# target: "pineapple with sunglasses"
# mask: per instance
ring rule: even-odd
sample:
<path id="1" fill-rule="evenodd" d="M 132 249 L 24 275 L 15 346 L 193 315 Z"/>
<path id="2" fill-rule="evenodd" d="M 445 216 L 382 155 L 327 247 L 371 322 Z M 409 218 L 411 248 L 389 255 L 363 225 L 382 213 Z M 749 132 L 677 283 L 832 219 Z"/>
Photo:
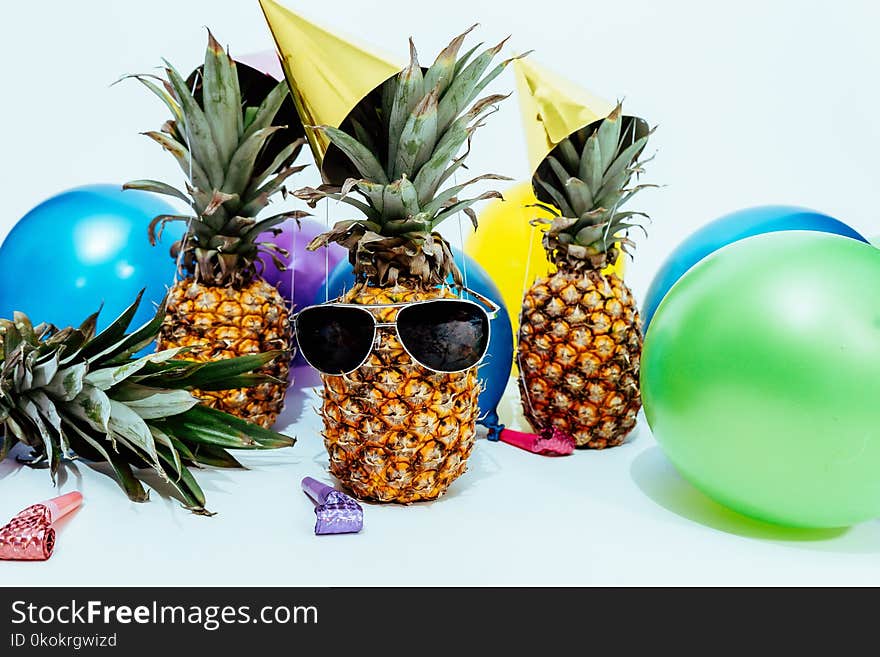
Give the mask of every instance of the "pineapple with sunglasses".
<path id="1" fill-rule="evenodd" d="M 502 177 L 488 173 L 457 185 L 452 176 L 462 167 L 466 155 L 458 155 L 480 123 L 504 97 L 496 94 L 477 99 L 510 60 L 491 66 L 503 44 L 476 53 L 478 47 L 458 56 L 468 32 L 455 38 L 426 70 L 421 67 L 411 42 L 411 64 L 375 90 L 356 107 L 339 129 L 317 125 L 338 152 L 336 170 L 328 171 L 334 155 L 328 150 L 323 169 L 326 185 L 296 192 L 313 207 L 320 199 L 336 199 L 355 207 L 364 216 L 342 221 L 308 245 L 313 249 L 335 242 L 348 248 L 357 282 L 337 303 L 304 309 L 295 320 L 296 338 L 305 357 L 322 372 L 324 439 L 330 458 L 330 471 L 360 499 L 408 503 L 438 498 L 464 471 L 475 440 L 480 384 L 475 368 L 487 349 L 489 320 L 484 306 L 495 305 L 460 299 L 447 280 L 451 277 L 461 292 L 462 278 L 448 244 L 435 230 L 443 220 L 463 212 L 476 224 L 473 203 L 501 195 L 491 190 L 471 199 L 458 197 L 472 182 Z"/>

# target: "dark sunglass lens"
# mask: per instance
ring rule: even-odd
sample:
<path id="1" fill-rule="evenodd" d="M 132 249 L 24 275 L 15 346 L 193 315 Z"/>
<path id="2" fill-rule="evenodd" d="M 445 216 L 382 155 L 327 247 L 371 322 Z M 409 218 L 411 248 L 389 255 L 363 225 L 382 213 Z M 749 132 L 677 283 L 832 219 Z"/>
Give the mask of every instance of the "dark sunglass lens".
<path id="1" fill-rule="evenodd" d="M 368 311 L 352 308 L 333 306 L 318 306 L 301 311 L 296 320 L 296 329 L 297 341 L 304 357 L 310 364 L 322 373 L 336 375 L 351 372 L 361 364 L 371 351 L 374 334 L 374 323 Z"/>
<path id="2" fill-rule="evenodd" d="M 437 301 L 404 307 L 397 315 L 397 327 L 404 345 L 416 360 L 431 369 L 443 372 L 454 372 L 467 369 L 478 364 L 486 352 L 489 336 L 489 320 L 487 314 L 475 304 L 457 301 Z"/>

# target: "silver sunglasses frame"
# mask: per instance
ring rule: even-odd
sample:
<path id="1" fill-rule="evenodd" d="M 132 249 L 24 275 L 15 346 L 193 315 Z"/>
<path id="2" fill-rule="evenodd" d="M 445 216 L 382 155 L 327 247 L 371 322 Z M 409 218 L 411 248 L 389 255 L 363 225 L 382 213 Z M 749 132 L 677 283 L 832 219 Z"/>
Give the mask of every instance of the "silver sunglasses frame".
<path id="1" fill-rule="evenodd" d="M 440 374 L 455 374 L 467 371 L 479 365 L 483 360 L 488 352 L 491 336 L 491 320 L 495 318 L 500 310 L 500 306 L 490 299 L 470 289 L 456 286 L 457 289 L 475 297 L 483 303 L 483 306 L 471 299 L 455 298 L 439 298 L 410 302 L 402 302 L 386 304 L 355 304 L 338 302 L 342 297 L 320 304 L 308 306 L 297 312 L 291 318 L 294 328 L 294 334 L 299 352 L 310 366 L 321 374 L 328 376 L 345 376 L 357 370 L 366 363 L 378 344 L 379 329 L 393 327 L 399 342 L 404 350 L 414 362 L 428 370 Z M 487 316 L 487 331 L 485 348 L 479 359 L 469 367 L 452 371 L 435 369 L 427 365 L 414 356 L 407 347 L 397 326 L 397 318 L 403 309 L 438 302 L 468 303 L 480 309 Z M 309 310 L 328 306 L 353 308 L 363 312 L 370 317 L 373 325 L 373 333 L 369 349 L 362 361 L 348 371 L 337 373 L 326 373 L 312 363 L 306 355 L 299 340 L 299 333 L 295 326 L 299 315 Z M 393 322 L 380 322 L 369 309 L 374 308 L 396 308 L 401 308 Z"/>

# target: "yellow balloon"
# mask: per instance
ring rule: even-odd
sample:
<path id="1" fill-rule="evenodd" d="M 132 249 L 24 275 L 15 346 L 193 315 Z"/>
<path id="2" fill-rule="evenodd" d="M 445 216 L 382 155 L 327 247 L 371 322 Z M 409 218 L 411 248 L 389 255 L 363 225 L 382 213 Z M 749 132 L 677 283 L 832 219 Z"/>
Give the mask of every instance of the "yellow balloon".
<path id="1" fill-rule="evenodd" d="M 514 185 L 503 193 L 504 200 L 494 200 L 485 205 L 478 219 L 478 229 L 465 242 L 465 252 L 472 257 L 487 271 L 500 290 L 509 313 L 515 336 L 518 332 L 519 313 L 524 293 L 532 284 L 537 277 L 547 274 L 552 270 L 542 245 L 542 234 L 546 226 L 533 227 L 529 223 L 531 219 L 547 215 L 541 209 L 527 206 L 538 202 L 534 195 L 530 182 L 522 182 Z M 623 277 L 624 261 L 622 255 L 613 266 L 608 267 L 605 271 L 612 271 Z"/>

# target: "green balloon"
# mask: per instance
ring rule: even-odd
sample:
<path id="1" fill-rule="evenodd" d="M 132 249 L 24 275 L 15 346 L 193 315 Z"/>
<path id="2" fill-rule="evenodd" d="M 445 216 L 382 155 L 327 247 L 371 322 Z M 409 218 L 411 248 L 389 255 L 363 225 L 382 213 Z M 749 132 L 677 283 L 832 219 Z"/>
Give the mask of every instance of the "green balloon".
<path id="1" fill-rule="evenodd" d="M 880 516 L 880 249 L 848 238 L 813 232 L 789 231 L 756 236 L 725 247 L 695 266 L 675 284 L 659 307 L 644 345 L 641 374 L 643 402 L 649 425 L 668 458 L 688 481 L 718 502 L 748 516 L 783 525 L 816 528 L 844 527 Z"/>

